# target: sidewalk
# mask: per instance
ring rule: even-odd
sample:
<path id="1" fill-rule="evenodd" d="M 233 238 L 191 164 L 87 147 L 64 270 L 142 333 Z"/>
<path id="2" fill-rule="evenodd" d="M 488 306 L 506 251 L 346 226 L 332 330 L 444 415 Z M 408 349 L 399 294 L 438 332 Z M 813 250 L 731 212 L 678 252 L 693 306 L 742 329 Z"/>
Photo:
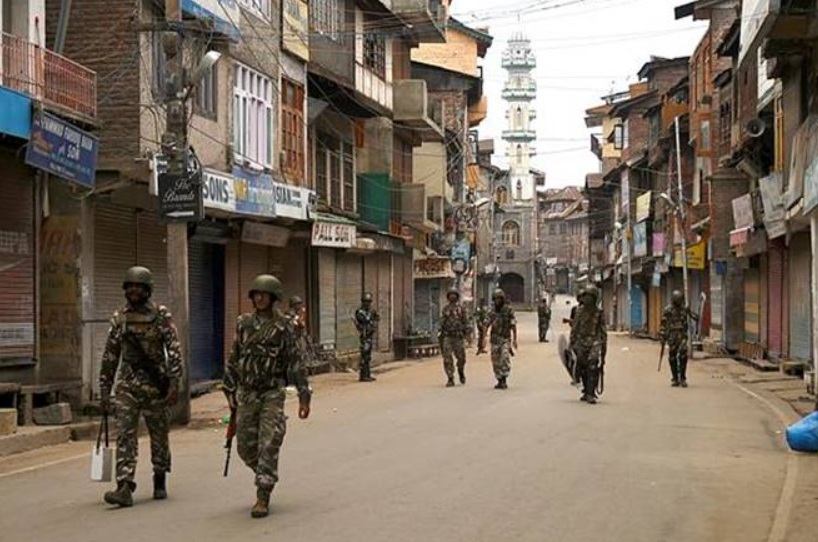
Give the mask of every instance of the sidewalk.
<path id="1" fill-rule="evenodd" d="M 100 423 L 98 419 L 91 419 L 61 426 L 20 426 L 16 434 L 0 437 L 0 458 L 74 441 L 88 441 L 96 439 Z M 191 399 L 191 419 L 188 425 L 181 428 L 199 429 L 220 424 L 222 419 L 229 414 L 224 396 L 219 389 Z M 339 387 L 356 383 L 358 376 L 357 371 L 319 374 L 310 378 L 310 383 L 315 393 L 322 394 Z M 425 359 L 410 361 L 384 362 L 372 369 L 373 374 L 378 375 L 422 363 Z M 288 390 L 288 401 L 296 398 L 294 390 Z M 115 422 L 111 422 L 111 430 L 115 432 Z M 140 432 L 145 428 L 141 427 Z"/>

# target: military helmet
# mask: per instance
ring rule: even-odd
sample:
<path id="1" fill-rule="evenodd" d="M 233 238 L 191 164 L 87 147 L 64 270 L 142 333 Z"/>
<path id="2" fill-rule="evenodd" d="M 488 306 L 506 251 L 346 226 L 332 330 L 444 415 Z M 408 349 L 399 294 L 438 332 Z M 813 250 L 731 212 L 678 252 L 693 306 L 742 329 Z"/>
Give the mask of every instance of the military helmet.
<path id="1" fill-rule="evenodd" d="M 280 281 L 275 276 L 268 274 L 263 274 L 256 277 L 248 293 L 248 297 L 252 298 L 255 292 L 261 292 L 270 294 L 275 300 L 281 300 L 283 297 L 283 287 Z"/>
<path id="2" fill-rule="evenodd" d="M 595 303 L 598 298 L 599 294 L 598 289 L 597 287 L 593 285 L 588 285 L 583 291 L 583 296 L 590 297 L 592 297 Z"/>
<path id="3" fill-rule="evenodd" d="M 152 272 L 148 268 L 140 266 L 132 266 L 126 273 L 122 285 L 124 290 L 128 284 L 135 284 L 142 285 L 147 288 L 149 292 L 152 292 L 154 287 L 154 282 Z"/>
<path id="4" fill-rule="evenodd" d="M 493 300 L 502 299 L 506 299 L 506 295 L 504 291 L 500 288 L 498 288 L 494 290 L 492 297 Z"/>
<path id="5" fill-rule="evenodd" d="M 372 302 L 373 300 L 373 295 L 369 292 L 365 292 L 362 296 L 360 301 L 364 303 L 368 302 Z"/>
<path id="6" fill-rule="evenodd" d="M 684 296 L 682 292 L 678 290 L 674 290 L 671 295 L 672 302 L 675 304 L 682 304 L 684 301 Z"/>
<path id="7" fill-rule="evenodd" d="M 460 297 L 460 293 L 458 289 L 453 287 L 447 291 L 447 296 L 446 294 L 447 299 L 452 295 L 456 295 L 459 299 Z"/>
<path id="8" fill-rule="evenodd" d="M 304 300 L 299 296 L 294 296 L 290 298 L 289 302 L 290 306 L 304 305 Z"/>

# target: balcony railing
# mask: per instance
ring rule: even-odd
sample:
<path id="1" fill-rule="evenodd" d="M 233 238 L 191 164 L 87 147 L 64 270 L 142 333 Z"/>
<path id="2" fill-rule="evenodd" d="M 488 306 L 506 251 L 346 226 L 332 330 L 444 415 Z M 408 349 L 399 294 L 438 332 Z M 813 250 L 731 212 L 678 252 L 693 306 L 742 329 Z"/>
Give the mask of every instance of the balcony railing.
<path id="1" fill-rule="evenodd" d="M 448 19 L 448 11 L 446 5 L 439 0 L 391 0 L 391 9 L 405 21 L 413 30 L 419 42 L 441 43 L 446 41 L 446 31 Z"/>
<path id="2" fill-rule="evenodd" d="M 19 37 L 3 32 L 0 36 L 0 85 L 22 92 L 47 103 L 93 119 L 97 117 L 97 77 L 95 72 L 62 56 Z"/>

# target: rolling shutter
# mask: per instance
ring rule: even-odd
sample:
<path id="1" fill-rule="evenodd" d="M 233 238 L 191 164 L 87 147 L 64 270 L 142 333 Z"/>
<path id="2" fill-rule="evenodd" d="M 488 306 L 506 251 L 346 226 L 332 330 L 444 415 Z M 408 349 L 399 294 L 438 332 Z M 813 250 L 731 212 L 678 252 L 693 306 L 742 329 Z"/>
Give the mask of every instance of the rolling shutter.
<path id="1" fill-rule="evenodd" d="M 19 165 L 13 157 L 4 154 L 3 169 L 0 173 L 0 364 L 6 361 L 32 361 L 35 356 L 35 267 L 36 263 L 35 210 L 35 181 L 24 166 Z"/>
<path id="2" fill-rule="evenodd" d="M 811 359 L 811 294 L 811 255 L 810 238 L 809 233 L 795 235 L 790 246 L 789 286 L 790 292 L 790 356 L 794 359 L 807 360 Z"/>
<path id="3" fill-rule="evenodd" d="M 355 311 L 359 305 L 362 292 L 363 277 L 362 272 L 362 260 L 360 256 L 339 253 L 336 263 L 336 288 L 337 318 L 336 337 L 338 354 L 352 353 L 358 349 L 358 336 L 353 320 Z"/>
<path id="4" fill-rule="evenodd" d="M 319 327 L 318 339 L 321 344 L 336 344 L 336 258 L 334 249 L 318 249 L 318 287 L 319 309 Z"/>
<path id="5" fill-rule="evenodd" d="M 193 240 L 189 244 L 190 332 L 190 376 L 193 383 L 221 378 L 224 359 L 223 351 L 224 337 L 224 250 L 222 246 Z"/>

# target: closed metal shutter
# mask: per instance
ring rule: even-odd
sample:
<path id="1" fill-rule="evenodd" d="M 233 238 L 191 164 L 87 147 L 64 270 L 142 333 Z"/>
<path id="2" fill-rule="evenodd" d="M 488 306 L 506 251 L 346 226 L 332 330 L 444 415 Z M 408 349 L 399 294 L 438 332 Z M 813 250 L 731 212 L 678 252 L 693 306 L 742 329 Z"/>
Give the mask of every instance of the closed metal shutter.
<path id="1" fill-rule="evenodd" d="M 153 300 L 161 304 L 167 303 L 168 293 L 168 275 L 166 237 L 166 227 L 159 223 L 156 213 L 117 205 L 101 199 L 96 201 L 94 209 L 94 279 L 93 284 L 94 302 L 92 374 L 98 374 L 100 361 L 104 350 L 108 329 L 108 322 L 113 312 L 125 304 L 122 282 L 125 273 L 130 266 L 139 265 L 147 267 L 153 272 L 154 281 Z M 94 392 L 98 392 L 98 378 L 93 378 Z"/>
<path id="2" fill-rule="evenodd" d="M 386 352 L 391 349 L 392 326 L 393 318 L 392 313 L 394 288 L 392 282 L 392 270 L 391 253 L 385 253 L 383 252 L 378 255 L 378 285 L 377 294 L 378 308 L 381 319 L 379 331 L 378 345 L 381 351 Z"/>
<path id="3" fill-rule="evenodd" d="M 710 337 L 714 339 L 721 340 L 723 329 L 723 285 L 724 283 L 723 276 L 717 273 L 717 267 L 711 264 L 710 271 L 711 275 L 710 280 L 710 298 L 711 330 Z"/>
<path id="4" fill-rule="evenodd" d="M 35 208 L 35 180 L 26 167 L 19 165 L 12 154 L 3 153 L 3 168 L 0 172 L 0 365 L 5 361 L 32 361 L 35 356 L 35 267 L 36 263 Z"/>
<path id="5" fill-rule="evenodd" d="M 381 318 L 376 336 L 375 351 L 380 351 L 382 348 L 382 334 L 385 321 L 388 316 L 383 310 L 383 301 L 381 298 L 379 290 L 379 265 L 378 254 L 376 253 L 363 257 L 364 267 L 364 291 L 372 294 L 374 298 L 373 306 L 378 312 Z"/>
<path id="6" fill-rule="evenodd" d="M 360 256 L 339 253 L 336 263 L 336 289 L 337 325 L 336 330 L 337 350 L 340 355 L 358 350 L 358 335 L 354 323 L 354 314 L 360 303 L 363 283 L 362 268 L 362 260 Z"/>
<path id="7" fill-rule="evenodd" d="M 760 330 L 759 307 L 759 270 L 755 268 L 745 270 L 744 278 L 744 342 L 752 344 L 758 344 Z"/>
<path id="8" fill-rule="evenodd" d="M 224 248 L 218 245 L 192 240 L 189 245 L 190 331 L 190 358 L 189 362 L 191 381 L 196 382 L 220 378 L 223 372 L 225 323 L 224 318 Z"/>
<path id="9" fill-rule="evenodd" d="M 790 272 L 789 276 L 790 306 L 790 355 L 793 359 L 806 360 L 811 359 L 811 294 L 811 251 L 809 234 L 800 233 L 794 237 L 790 246 Z"/>
<path id="10" fill-rule="evenodd" d="M 414 323 L 415 331 L 431 333 L 433 327 L 431 318 L 430 295 L 430 287 L 431 281 L 427 280 L 417 280 L 415 283 L 415 294 L 414 298 L 415 302 Z"/>
<path id="11" fill-rule="evenodd" d="M 225 314 L 224 335 L 225 339 L 224 344 L 224 360 L 229 358 L 235 336 L 236 325 L 240 310 L 242 299 L 246 294 L 241 291 L 240 276 L 240 242 L 236 240 L 229 240 L 225 247 L 225 287 L 224 304 Z"/>
<path id="12" fill-rule="evenodd" d="M 655 338 L 659 335 L 661 321 L 663 310 L 661 299 L 661 292 L 660 288 L 654 287 L 650 287 L 649 292 L 649 326 L 648 330 L 650 335 Z"/>
<path id="13" fill-rule="evenodd" d="M 783 301 L 784 261 L 784 248 L 782 239 L 771 240 L 768 253 L 767 280 L 769 293 L 768 298 L 768 314 L 767 339 L 770 358 L 781 358 L 783 354 L 783 313 L 784 305 Z"/>
<path id="14" fill-rule="evenodd" d="M 337 340 L 336 331 L 336 254 L 334 249 L 318 249 L 318 288 L 319 310 L 319 340 L 321 344 L 335 344 Z"/>

